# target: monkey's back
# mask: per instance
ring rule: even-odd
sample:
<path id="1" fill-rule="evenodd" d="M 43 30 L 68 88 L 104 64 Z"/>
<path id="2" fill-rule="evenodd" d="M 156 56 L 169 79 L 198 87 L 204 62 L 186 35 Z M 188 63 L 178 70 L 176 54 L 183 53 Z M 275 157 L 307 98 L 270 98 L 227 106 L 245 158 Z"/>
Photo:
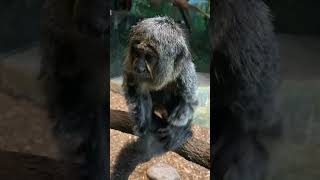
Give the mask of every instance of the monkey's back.
<path id="1" fill-rule="evenodd" d="M 266 127 L 272 120 L 273 109 L 276 92 L 278 89 L 280 81 L 280 75 L 279 70 L 280 60 L 278 52 L 278 47 L 274 32 L 269 9 L 261 0 L 255 0 L 245 1 L 233 0 L 231 5 L 226 1 L 214 1 L 217 10 L 213 14 L 214 19 L 211 24 L 213 41 L 212 72 L 214 73 L 213 84 L 214 98 L 213 102 L 215 107 L 214 115 L 220 116 L 215 118 L 221 118 L 225 121 L 230 121 L 230 123 L 224 123 L 224 126 L 237 127 L 237 133 L 245 133 Z M 223 125 L 216 124 L 217 128 Z M 222 120 L 216 121 L 223 124 Z"/>

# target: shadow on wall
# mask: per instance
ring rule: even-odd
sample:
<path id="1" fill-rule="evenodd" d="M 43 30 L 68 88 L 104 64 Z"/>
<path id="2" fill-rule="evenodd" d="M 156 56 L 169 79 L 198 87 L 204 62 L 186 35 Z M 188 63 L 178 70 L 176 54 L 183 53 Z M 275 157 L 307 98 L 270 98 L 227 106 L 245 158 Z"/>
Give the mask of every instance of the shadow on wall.
<path id="1" fill-rule="evenodd" d="M 290 33 L 313 34 L 320 34 L 320 22 L 318 19 L 319 15 L 320 1 L 314 0 L 303 0 L 305 1 L 297 0 L 265 0 L 266 3 L 271 7 L 275 20 L 276 31 L 283 33 Z"/>

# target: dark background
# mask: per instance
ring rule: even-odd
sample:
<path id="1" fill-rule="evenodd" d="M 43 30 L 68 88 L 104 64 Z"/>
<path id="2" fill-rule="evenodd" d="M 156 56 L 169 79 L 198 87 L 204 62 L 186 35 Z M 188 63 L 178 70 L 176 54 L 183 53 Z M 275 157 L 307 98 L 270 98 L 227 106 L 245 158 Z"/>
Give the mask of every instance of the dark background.
<path id="1" fill-rule="evenodd" d="M 1 24 L 0 33 L 0 53 L 23 47 L 28 45 L 32 42 L 39 40 L 39 28 L 40 10 L 43 0 L 0 0 L 0 20 Z M 266 0 L 266 2 L 271 8 L 275 18 L 276 31 L 282 33 L 309 34 L 320 34 L 320 26 L 319 13 L 320 1 L 316 0 Z"/>
<path id="2" fill-rule="evenodd" d="M 39 41 L 40 12 L 40 9 L 42 5 L 43 0 L 0 0 L 0 20 L 1 24 L 0 29 L 0 53 L 7 52 L 19 48 L 30 46 L 31 43 Z"/>
<path id="3" fill-rule="evenodd" d="M 275 18 L 274 21 L 277 32 L 285 33 L 308 34 L 320 34 L 320 28 L 319 14 L 320 0 L 266 0 L 266 3 L 271 7 L 272 11 Z"/>

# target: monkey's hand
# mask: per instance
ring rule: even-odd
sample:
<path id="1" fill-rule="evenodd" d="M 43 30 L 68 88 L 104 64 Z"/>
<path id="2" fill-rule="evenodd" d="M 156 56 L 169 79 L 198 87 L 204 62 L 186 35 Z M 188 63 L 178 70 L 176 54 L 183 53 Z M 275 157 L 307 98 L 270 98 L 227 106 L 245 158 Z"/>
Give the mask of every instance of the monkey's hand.
<path id="1" fill-rule="evenodd" d="M 168 123 L 174 126 L 180 127 L 184 126 L 190 121 L 192 121 L 194 110 L 193 104 L 185 102 L 181 102 L 173 111 L 170 115 L 167 121 L 168 121 Z"/>
<path id="2" fill-rule="evenodd" d="M 188 138 L 192 136 L 191 128 L 191 124 L 193 116 L 193 108 L 192 104 L 183 102 L 179 104 L 170 115 L 168 119 L 167 120 L 167 126 L 163 128 L 159 128 L 158 131 L 159 140 L 163 143 L 165 144 L 165 146 L 168 150 L 172 150 L 177 148 L 184 144 Z"/>
<path id="3" fill-rule="evenodd" d="M 192 136 L 191 125 L 189 122 L 187 125 L 180 127 L 174 126 L 169 124 L 169 125 L 164 128 L 162 128 L 158 129 L 158 134 L 157 134 L 160 141 L 161 142 L 163 143 L 167 151 L 168 150 L 174 150 L 178 148 L 182 145 Z"/>

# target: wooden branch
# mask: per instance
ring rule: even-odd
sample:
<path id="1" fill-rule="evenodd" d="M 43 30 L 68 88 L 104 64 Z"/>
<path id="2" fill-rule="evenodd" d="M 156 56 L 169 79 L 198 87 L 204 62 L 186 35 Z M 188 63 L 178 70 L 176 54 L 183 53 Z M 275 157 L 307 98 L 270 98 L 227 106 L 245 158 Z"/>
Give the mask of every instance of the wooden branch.
<path id="1" fill-rule="evenodd" d="M 2 151 L 0 151 L 0 157 L 1 161 L 0 166 L 0 179 L 9 180 L 31 179 L 34 180 L 63 180 L 65 176 L 65 172 L 63 163 L 56 160 L 45 157 L 22 153 Z"/>
<path id="2" fill-rule="evenodd" d="M 203 140 L 199 139 L 195 137 L 191 137 L 185 145 L 175 151 L 177 153 L 187 159 L 204 167 L 209 168 L 210 168 L 210 144 L 207 142 Z M 118 130 L 127 133 L 133 134 L 132 128 L 133 124 L 129 117 L 128 113 L 124 111 L 114 110 L 110 109 L 110 128 Z"/>
<path id="3" fill-rule="evenodd" d="M 192 137 L 192 138 L 188 140 L 188 142 L 181 147 L 175 151 L 177 153 L 188 160 L 207 168 L 210 169 L 211 165 L 210 164 L 210 144 L 202 140 Z"/>
<path id="4" fill-rule="evenodd" d="M 113 129 L 121 131 L 126 133 L 133 134 L 132 127 L 133 127 L 133 123 L 132 122 L 129 118 L 129 117 L 128 113 L 124 111 L 114 110 L 110 109 L 110 128 Z"/>

